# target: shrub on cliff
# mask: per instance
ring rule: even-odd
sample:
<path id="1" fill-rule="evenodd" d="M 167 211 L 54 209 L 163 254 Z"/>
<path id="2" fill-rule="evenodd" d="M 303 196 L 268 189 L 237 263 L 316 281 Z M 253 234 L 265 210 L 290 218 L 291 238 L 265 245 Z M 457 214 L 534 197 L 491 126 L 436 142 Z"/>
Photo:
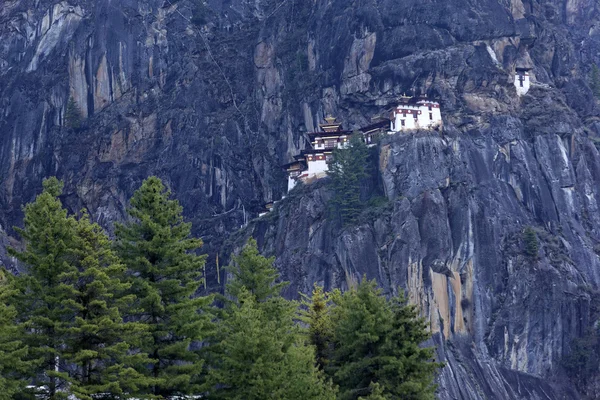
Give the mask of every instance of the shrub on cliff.
<path id="1" fill-rule="evenodd" d="M 600 70 L 596 64 L 592 64 L 592 66 L 590 78 L 590 86 L 594 95 L 597 99 L 600 99 Z"/>
<path id="2" fill-rule="evenodd" d="M 537 259 L 539 250 L 539 244 L 536 232 L 533 228 L 528 226 L 525 229 L 523 233 L 523 238 L 525 245 L 525 251 L 526 255 L 532 258 Z"/>

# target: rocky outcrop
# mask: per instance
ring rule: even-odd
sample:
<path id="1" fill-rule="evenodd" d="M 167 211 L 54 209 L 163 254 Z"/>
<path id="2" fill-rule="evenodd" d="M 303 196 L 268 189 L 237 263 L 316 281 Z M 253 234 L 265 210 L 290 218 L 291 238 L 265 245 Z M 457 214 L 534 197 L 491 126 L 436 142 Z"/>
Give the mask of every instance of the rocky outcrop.
<path id="1" fill-rule="evenodd" d="M 148 174 L 160 175 L 181 202 L 212 260 L 230 235 L 254 217 L 264 202 L 280 199 L 286 186 L 281 166 L 308 142 L 305 133 L 314 129 L 326 114 L 334 114 L 350 129 L 366 125 L 374 115 L 385 113 L 403 93 L 425 93 L 441 101 L 445 131 L 388 137 L 380 145 L 378 183 L 387 204 L 372 209 L 352 229 L 341 229 L 327 218 L 328 189 L 324 183 L 307 186 L 282 201 L 268 217 L 254 221 L 237 235 L 256 235 L 263 250 L 274 255 L 285 278 L 291 281 L 289 296 L 308 290 L 314 281 L 341 288 L 363 275 L 377 279 L 389 294 L 404 288 L 412 302 L 419 304 L 436 335 L 440 357 L 448 362 L 440 378 L 441 399 L 518 398 L 578 398 L 579 394 L 565 389 L 560 366 L 573 341 L 595 322 L 594 304 L 600 284 L 598 255 L 600 158 L 594 144 L 600 134 L 599 109 L 587 82 L 592 63 L 600 63 L 599 11 L 593 0 L 407 0 L 333 1 L 149 0 L 8 0 L 0 4 L 0 255 L 4 263 L 14 267 L 1 248 L 15 239 L 11 226 L 21 223 L 21 204 L 33 200 L 45 176 L 57 175 L 66 182 L 65 204 L 72 210 L 88 207 L 95 219 L 110 230 L 113 221 L 123 219 L 128 197 Z M 532 89 L 519 99 L 513 85 L 515 67 L 531 67 Z M 540 240 L 539 260 L 525 255 L 522 231 L 531 225 Z M 83 124 L 75 130 L 65 114 L 70 99 L 76 104 Z M 208 284 L 218 286 L 215 270 L 209 266 Z"/>

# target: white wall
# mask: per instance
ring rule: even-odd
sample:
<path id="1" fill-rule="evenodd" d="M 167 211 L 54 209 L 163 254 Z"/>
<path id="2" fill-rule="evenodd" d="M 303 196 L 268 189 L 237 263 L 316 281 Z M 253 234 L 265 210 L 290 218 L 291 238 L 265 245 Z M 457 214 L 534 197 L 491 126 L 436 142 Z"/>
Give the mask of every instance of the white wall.
<path id="1" fill-rule="evenodd" d="M 530 77 L 528 73 L 524 74 L 523 86 L 521 86 L 520 78 L 520 74 L 517 72 L 515 75 L 515 85 L 517 92 L 518 95 L 520 96 L 525 94 L 529 91 L 530 87 Z"/>
<path id="2" fill-rule="evenodd" d="M 391 123 L 390 131 L 395 132 L 419 129 L 432 129 L 435 127 L 442 125 L 441 108 L 435 103 L 438 106 L 432 106 L 431 112 L 429 109 L 429 104 L 421 104 L 417 106 L 409 105 L 398 106 L 395 112 L 394 123 Z M 401 110 L 406 110 L 416 112 L 418 112 L 416 120 L 413 114 L 408 111 L 405 118 Z M 402 119 L 406 123 L 402 126 Z"/>
<path id="3" fill-rule="evenodd" d="M 325 160 L 316 160 L 312 161 L 307 161 L 308 166 L 308 170 L 305 172 L 310 175 L 314 175 L 322 173 L 324 173 L 328 170 L 328 166 Z"/>
<path id="4" fill-rule="evenodd" d="M 288 177 L 288 192 L 294 188 L 297 182 L 295 178 L 290 175 Z"/>

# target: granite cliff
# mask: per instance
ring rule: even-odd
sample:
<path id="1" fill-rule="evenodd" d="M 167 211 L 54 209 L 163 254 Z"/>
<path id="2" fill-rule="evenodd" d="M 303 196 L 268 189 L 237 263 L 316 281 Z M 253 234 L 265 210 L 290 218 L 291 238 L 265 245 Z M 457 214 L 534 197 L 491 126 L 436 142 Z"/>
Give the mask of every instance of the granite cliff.
<path id="1" fill-rule="evenodd" d="M 229 243 L 254 234 L 265 252 L 275 255 L 292 297 L 320 282 L 329 287 L 344 287 L 364 274 L 379 281 L 390 294 L 403 288 L 431 323 L 440 356 L 447 364 L 439 379 L 441 399 L 574 399 L 599 396 L 590 385 L 577 392 L 567 379 L 562 362 L 599 317 L 600 261 L 600 156 L 595 145 L 600 137 L 599 109 L 588 82 L 592 63 L 600 63 L 600 9 L 594 0 L 328 0 L 120 0 L 4 0 L 0 6 L 0 232 L 3 245 L 14 241 L 12 226 L 21 223 L 21 205 L 33 199 L 44 177 L 55 175 L 66 181 L 65 203 L 72 211 L 85 207 L 109 230 L 113 221 L 123 219 L 127 199 L 146 175 L 157 174 L 171 187 L 213 257 L 232 233 L 245 226 Z M 367 211 L 360 224 L 342 229 L 327 218 L 327 202 L 331 194 L 324 181 L 294 190 L 269 216 L 249 222 L 265 202 L 282 198 L 286 184 L 281 165 L 306 146 L 307 136 L 328 113 L 336 116 L 350 129 L 366 125 L 373 116 L 388 110 L 405 91 L 426 94 L 442 103 L 445 131 L 387 137 L 378 145 L 378 165 L 372 183 L 387 200 L 385 205 Z M 519 98 L 512 77 L 517 66 L 532 68 L 533 89 Z M 526 255 L 523 231 L 528 226 L 535 231 L 539 241 L 538 258 Z M 74 124 L 67 108 L 73 102 L 80 123 Z M 215 270 L 209 267 L 208 283 L 217 286 Z M 0 250 L 4 264 L 18 269 Z"/>

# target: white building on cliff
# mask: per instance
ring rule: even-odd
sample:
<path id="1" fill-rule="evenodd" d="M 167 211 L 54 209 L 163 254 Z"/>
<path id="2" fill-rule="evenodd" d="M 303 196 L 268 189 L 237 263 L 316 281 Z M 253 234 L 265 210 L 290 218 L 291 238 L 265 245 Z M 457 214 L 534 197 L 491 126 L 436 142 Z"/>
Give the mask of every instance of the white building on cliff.
<path id="1" fill-rule="evenodd" d="M 390 131 L 394 133 L 397 132 L 421 129 L 436 129 L 442 127 L 442 119 L 440 106 L 438 102 L 427 99 L 421 98 L 403 97 L 399 105 L 393 111 L 391 116 Z"/>
<path id="2" fill-rule="evenodd" d="M 531 85 L 530 74 L 530 68 L 521 68 L 517 67 L 515 75 L 515 85 L 517 92 L 519 96 L 526 94 L 529 90 Z"/>
<path id="3" fill-rule="evenodd" d="M 425 98 L 403 97 L 400 102 L 387 117 L 373 119 L 370 125 L 363 127 L 356 131 L 342 130 L 342 124 L 332 117 L 325 118 L 325 123 L 319 125 L 320 131 L 308 134 L 312 146 L 294 157 L 294 161 L 283 166 L 288 176 L 288 191 L 294 188 L 299 181 L 307 183 L 327 176 L 328 165 L 332 159 L 334 148 L 344 148 L 349 143 L 350 137 L 354 132 L 361 134 L 364 141 L 368 146 L 374 146 L 381 135 L 392 135 L 396 133 L 414 130 L 436 130 L 442 128 L 442 119 L 440 106 L 438 102 Z"/>

